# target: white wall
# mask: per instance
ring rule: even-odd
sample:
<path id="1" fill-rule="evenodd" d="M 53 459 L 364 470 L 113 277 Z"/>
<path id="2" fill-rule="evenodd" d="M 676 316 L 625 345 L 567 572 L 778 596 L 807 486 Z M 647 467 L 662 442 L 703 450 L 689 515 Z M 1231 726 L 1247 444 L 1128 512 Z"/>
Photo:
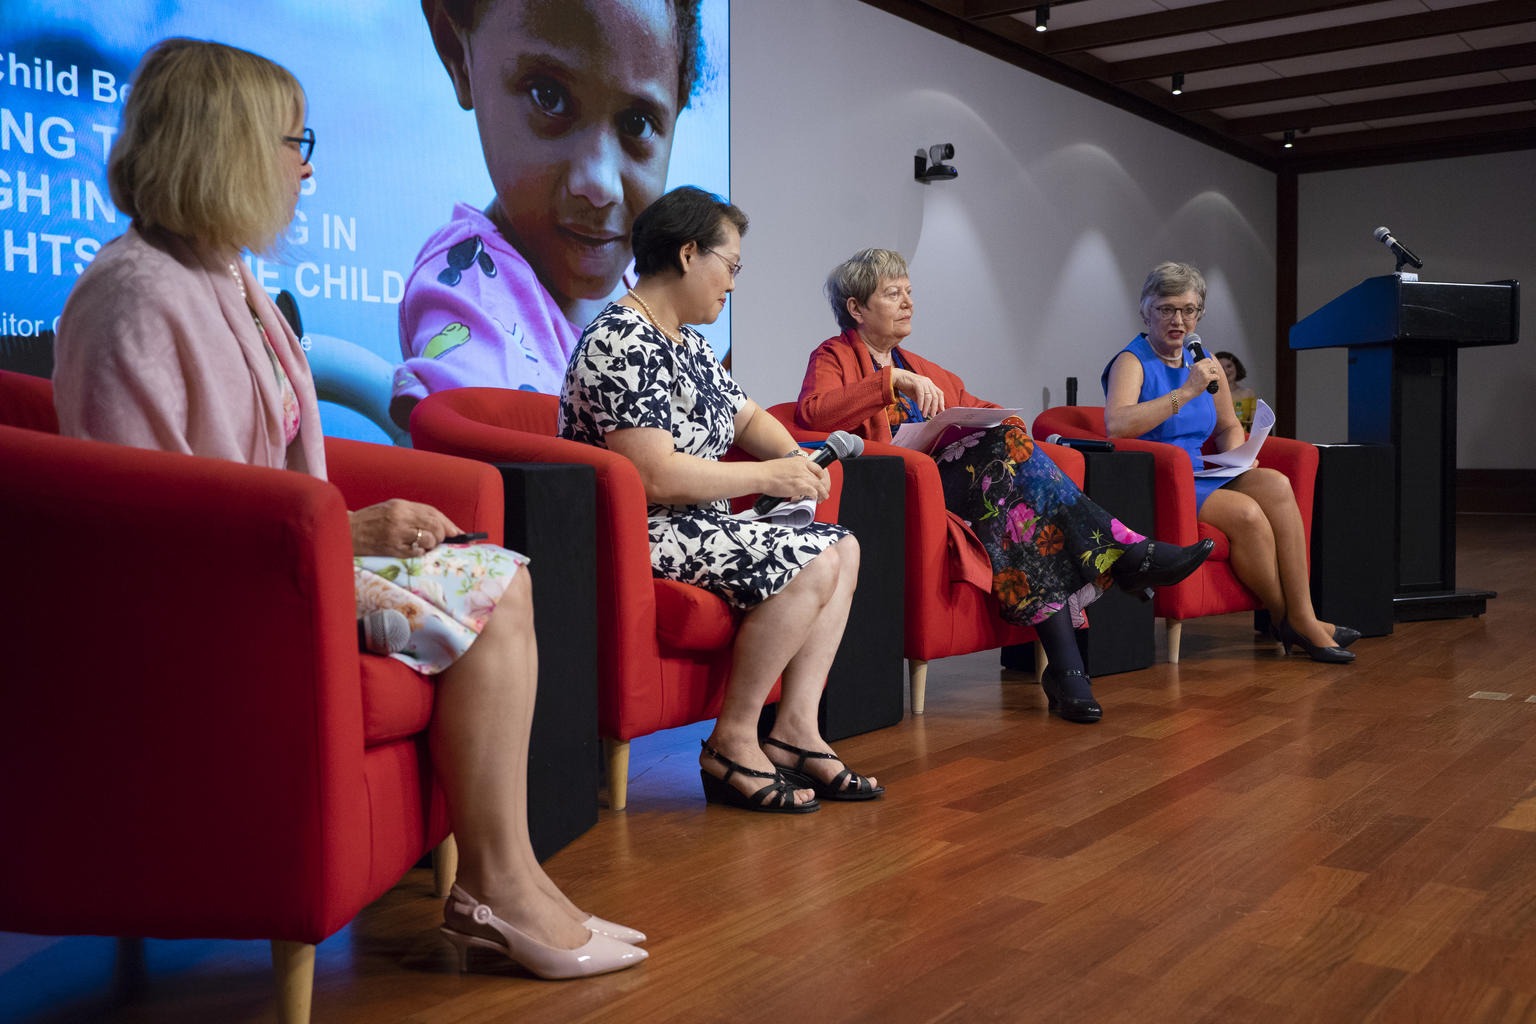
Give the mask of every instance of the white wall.
<path id="1" fill-rule="evenodd" d="M 1210 279 L 1209 316 L 1199 330 L 1211 348 L 1237 351 L 1261 394 L 1273 394 L 1274 175 L 854 0 L 734 0 L 732 7 L 732 198 L 752 219 L 733 307 L 733 373 L 763 405 L 796 398 L 810 349 L 837 330 L 820 288 L 830 267 L 865 245 L 900 249 L 911 262 L 918 309 L 910 347 L 962 375 L 973 393 L 1035 413 L 1064 401 L 1064 378 L 1078 376 L 1080 404 L 1103 404 L 1099 376 L 1106 362 L 1140 327 L 1135 305 L 1145 273 L 1162 258 L 1195 262 Z M 953 142 L 958 180 L 924 185 L 912 180 L 914 151 L 936 142 Z"/>
<path id="2" fill-rule="evenodd" d="M 1536 150 L 1306 175 L 1299 177 L 1299 235 L 1298 314 L 1303 316 L 1364 279 L 1393 271 L 1393 256 L 1371 236 L 1376 226 L 1385 225 L 1424 262 L 1421 280 L 1460 282 L 1522 279 L 1529 290 L 1536 278 Z M 1522 303 L 1521 342 L 1513 346 L 1462 349 L 1459 358 L 1457 465 L 1466 468 L 1536 468 L 1536 328 L 1536 296 L 1527 291 Z M 1298 352 L 1298 437 L 1319 442 L 1344 440 L 1347 435 L 1347 362 L 1343 350 Z"/>

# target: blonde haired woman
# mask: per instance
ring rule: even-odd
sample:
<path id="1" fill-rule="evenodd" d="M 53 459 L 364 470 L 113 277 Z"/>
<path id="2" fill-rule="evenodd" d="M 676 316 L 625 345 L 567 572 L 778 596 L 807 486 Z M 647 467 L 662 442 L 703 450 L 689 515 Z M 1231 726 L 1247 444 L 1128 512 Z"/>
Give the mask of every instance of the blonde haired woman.
<path id="1" fill-rule="evenodd" d="M 288 71 L 258 55 L 216 43 L 171 38 L 150 50 L 136 73 L 107 169 L 114 201 L 133 218 L 125 235 L 107 244 L 76 283 L 58 327 L 55 396 L 62 432 L 74 436 L 325 475 L 325 454 L 315 391 L 299 342 L 242 261 L 242 250 L 272 251 L 294 213 L 314 143 L 301 87 Z M 432 506 L 396 499 L 350 513 L 360 602 L 402 608 L 414 624 L 410 645 L 393 656 L 438 680 L 430 737 L 434 769 L 446 796 L 461 855 L 458 881 L 445 909 L 444 933 L 462 952 L 471 946 L 493 947 L 544 978 L 576 977 L 631 966 L 645 959 L 642 934 L 579 912 L 544 873 L 531 851 L 526 820 L 526 762 L 536 677 L 530 585 L 521 555 L 487 545 L 442 545 L 459 527 Z M 488 582 L 462 598 L 444 598 L 430 581 L 453 573 L 468 560 L 487 570 Z M 390 577 L 429 581 L 410 590 L 389 582 Z"/>

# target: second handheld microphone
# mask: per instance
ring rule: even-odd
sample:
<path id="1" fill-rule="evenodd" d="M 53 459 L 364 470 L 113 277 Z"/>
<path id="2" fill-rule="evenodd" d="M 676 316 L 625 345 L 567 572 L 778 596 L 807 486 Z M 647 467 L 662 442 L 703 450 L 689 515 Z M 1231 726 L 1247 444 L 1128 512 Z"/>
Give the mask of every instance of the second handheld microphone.
<path id="1" fill-rule="evenodd" d="M 840 459 L 861 455 L 864 447 L 862 439 L 846 431 L 834 431 L 827 437 L 822 448 L 810 457 L 812 462 L 823 468 Z M 763 494 L 754 504 L 753 509 L 759 515 L 763 515 L 780 504 L 787 502 L 787 498 Z"/>
<path id="2" fill-rule="evenodd" d="M 1196 362 L 1210 358 L 1204 350 L 1198 334 L 1191 333 L 1187 335 L 1185 345 L 1192 353 Z M 1206 391 L 1211 394 L 1216 394 L 1219 389 L 1219 382 L 1212 380 L 1207 382 Z"/>

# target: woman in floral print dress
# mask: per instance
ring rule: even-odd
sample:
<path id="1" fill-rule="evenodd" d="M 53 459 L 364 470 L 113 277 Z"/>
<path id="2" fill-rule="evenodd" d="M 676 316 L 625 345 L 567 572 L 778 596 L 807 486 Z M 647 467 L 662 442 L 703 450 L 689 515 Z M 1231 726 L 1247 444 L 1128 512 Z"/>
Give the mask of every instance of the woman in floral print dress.
<path id="1" fill-rule="evenodd" d="M 705 799 L 760 811 L 803 813 L 819 809 L 819 799 L 862 800 L 878 797 L 884 788 L 844 766 L 820 735 L 817 716 L 822 687 L 842 636 L 857 576 L 858 544 L 842 527 L 814 523 L 800 529 L 731 517 L 727 499 L 759 492 L 777 497 L 825 499 L 829 493 L 828 474 L 803 454 L 786 429 L 744 394 L 716 360 L 709 344 L 690 324 L 714 322 L 734 286 L 747 219 L 739 209 L 698 188 L 684 187 L 665 194 L 637 218 L 631 235 L 638 281 L 624 299 L 610 305 L 586 329 L 568 368 L 560 408 L 561 436 L 617 451 L 634 462 L 646 489 L 652 564 L 656 575 L 703 587 L 744 610 L 722 710 L 699 758 Z M 782 693 L 772 733 L 760 746 L 756 726 L 767 694 L 782 673 Z M 719 457 L 734 444 L 760 461 L 722 462 Z"/>

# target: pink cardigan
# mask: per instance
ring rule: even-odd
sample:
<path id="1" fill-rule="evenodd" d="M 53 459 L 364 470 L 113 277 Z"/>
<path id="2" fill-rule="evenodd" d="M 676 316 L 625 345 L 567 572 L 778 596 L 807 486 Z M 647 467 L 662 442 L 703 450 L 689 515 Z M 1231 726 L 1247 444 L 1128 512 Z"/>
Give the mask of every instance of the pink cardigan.
<path id="1" fill-rule="evenodd" d="M 797 424 L 804 429 L 825 432 L 845 429 L 867 440 L 889 443 L 892 436 L 886 409 L 895 400 L 890 367 L 875 372 L 873 361 L 854 328 L 820 344 L 810 357 L 796 411 Z M 951 581 L 965 580 L 990 593 L 992 585 L 992 566 L 986 550 L 967 524 L 951 512 L 946 512 Z M 996 404 L 968 393 L 961 378 L 939 365 L 898 347 L 901 358 L 912 371 L 932 379 L 943 391 L 948 406 L 997 408 Z"/>
<path id="2" fill-rule="evenodd" d="M 103 247 L 73 288 L 58 324 L 54 394 L 62 434 L 217 458 L 273 468 L 290 468 L 325 478 L 324 444 L 315 389 L 305 355 L 285 319 L 237 256 L 213 253 L 177 236 L 133 227 Z M 229 267 L 234 264 L 300 403 L 300 433 L 291 448 L 284 441 L 280 390 L 266 348 Z"/>

